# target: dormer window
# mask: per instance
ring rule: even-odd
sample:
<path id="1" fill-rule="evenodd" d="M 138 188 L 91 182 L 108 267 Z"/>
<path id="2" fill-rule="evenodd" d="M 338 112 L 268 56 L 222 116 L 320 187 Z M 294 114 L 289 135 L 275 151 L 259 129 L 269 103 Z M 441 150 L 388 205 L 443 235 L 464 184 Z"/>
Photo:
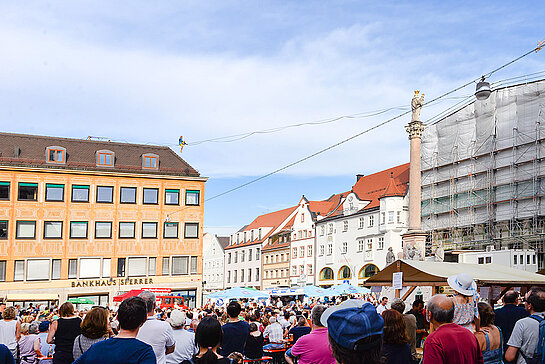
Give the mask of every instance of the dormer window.
<path id="1" fill-rule="evenodd" d="M 96 157 L 96 165 L 100 167 L 113 167 L 114 165 L 115 157 L 115 153 L 111 151 L 107 150 L 100 150 L 96 152 L 97 159 Z"/>
<path id="2" fill-rule="evenodd" d="M 142 157 L 142 168 L 145 169 L 152 169 L 156 170 L 158 169 L 159 161 L 159 156 L 155 154 L 144 154 Z"/>
<path id="3" fill-rule="evenodd" d="M 66 149 L 62 147 L 58 146 L 51 146 L 46 148 L 46 159 L 47 163 L 65 164 L 66 162 Z"/>

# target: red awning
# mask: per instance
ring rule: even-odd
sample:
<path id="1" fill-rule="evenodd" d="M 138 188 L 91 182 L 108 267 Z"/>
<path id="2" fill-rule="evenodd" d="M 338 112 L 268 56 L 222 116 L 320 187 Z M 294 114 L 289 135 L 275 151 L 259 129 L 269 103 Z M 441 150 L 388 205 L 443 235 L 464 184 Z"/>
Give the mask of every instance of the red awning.
<path id="1" fill-rule="evenodd" d="M 135 289 L 137 290 L 130 290 L 130 291 L 123 294 L 122 295 L 114 296 L 113 301 L 116 302 L 121 302 L 126 299 L 130 297 L 136 296 L 143 292 L 145 290 L 139 289 Z"/>

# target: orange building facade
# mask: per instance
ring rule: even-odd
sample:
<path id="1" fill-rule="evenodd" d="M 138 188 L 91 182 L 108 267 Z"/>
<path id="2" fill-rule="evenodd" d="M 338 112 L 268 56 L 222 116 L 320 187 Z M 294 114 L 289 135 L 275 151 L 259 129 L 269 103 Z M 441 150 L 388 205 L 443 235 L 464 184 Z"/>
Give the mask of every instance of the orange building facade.
<path id="1" fill-rule="evenodd" d="M 203 203 L 206 178 L 202 177 L 170 149 L 165 147 L 45 137 L 0 133 L 0 299 L 22 304 L 62 302 L 70 298 L 87 297 L 98 305 L 113 305 L 113 297 L 133 289 L 150 288 L 166 288 L 184 297 L 187 305 L 194 306 L 200 302 L 202 283 L 202 267 Z"/>

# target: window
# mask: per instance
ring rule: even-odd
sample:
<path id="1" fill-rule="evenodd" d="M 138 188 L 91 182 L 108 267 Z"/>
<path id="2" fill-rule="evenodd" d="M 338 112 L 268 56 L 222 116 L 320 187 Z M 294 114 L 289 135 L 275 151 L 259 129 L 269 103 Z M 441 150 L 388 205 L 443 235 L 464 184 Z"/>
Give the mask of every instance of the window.
<path id="1" fill-rule="evenodd" d="M 135 238 L 135 222 L 119 222 L 119 238 Z"/>
<path id="2" fill-rule="evenodd" d="M 394 211 L 389 211 L 388 214 L 388 223 L 394 223 Z"/>
<path id="3" fill-rule="evenodd" d="M 485 257 L 485 262 L 486 264 L 490 264 L 491 262 L 491 257 L 489 256 L 487 257 Z"/>
<path id="4" fill-rule="evenodd" d="M 249 249 L 248 252 L 248 261 L 252 261 L 252 256 L 253 258 L 252 253 L 252 249 Z"/>
<path id="5" fill-rule="evenodd" d="M 358 241 L 358 252 L 362 252 L 364 249 L 364 241 L 365 240 L 361 239 L 359 240 Z"/>
<path id="6" fill-rule="evenodd" d="M 305 248 L 306 247 L 302 246 L 300 248 L 299 254 L 300 252 L 299 256 L 302 258 L 304 258 L 305 254 Z"/>
<path id="7" fill-rule="evenodd" d="M 244 282 L 244 269 L 241 269 L 240 274 L 240 278 L 241 276 L 240 281 L 243 282 Z"/>
<path id="8" fill-rule="evenodd" d="M 112 237 L 112 222 L 95 222 L 95 238 L 100 239 L 102 238 L 109 239 Z"/>
<path id="9" fill-rule="evenodd" d="M 323 236 L 325 233 L 325 225 L 321 225 L 320 228 L 320 236 Z"/>
<path id="10" fill-rule="evenodd" d="M 185 223 L 184 226 L 184 238 L 198 238 L 199 236 L 199 224 L 197 223 Z"/>
<path id="11" fill-rule="evenodd" d="M 292 266 L 292 275 L 295 276 L 297 275 L 297 266 Z"/>
<path id="12" fill-rule="evenodd" d="M 125 277 L 126 269 L 126 258 L 118 258 L 117 272 L 117 276 L 120 277 Z"/>
<path id="13" fill-rule="evenodd" d="M 401 212 L 399 211 L 397 211 L 397 223 L 400 224 L 401 222 Z"/>
<path id="14" fill-rule="evenodd" d="M 385 224 L 385 212 L 382 212 L 381 215 L 381 224 Z"/>
<path id="15" fill-rule="evenodd" d="M 347 266 L 343 266 L 339 271 L 339 279 L 351 279 L 351 271 L 349 267 Z"/>
<path id="16" fill-rule="evenodd" d="M 78 263 L 77 259 L 69 259 L 68 270 L 68 277 L 69 279 L 73 279 L 77 278 L 77 267 Z"/>
<path id="17" fill-rule="evenodd" d="M 293 258 L 297 258 L 297 249 L 295 246 L 292 250 L 292 256 Z"/>
<path id="18" fill-rule="evenodd" d="M 231 277 L 231 271 L 228 271 L 227 274 L 227 283 L 230 283 Z"/>
<path id="19" fill-rule="evenodd" d="M 109 278 L 111 275 L 111 258 L 104 258 L 102 263 L 102 277 L 105 278 Z"/>
<path id="20" fill-rule="evenodd" d="M 526 258 L 526 264 L 528 264 L 529 266 L 530 262 L 530 255 L 526 255 L 527 260 Z"/>
<path id="21" fill-rule="evenodd" d="M 89 186 L 87 185 L 72 185 L 72 202 L 89 202 Z"/>
<path id="22" fill-rule="evenodd" d="M 334 244 L 330 243 L 329 242 L 328 247 L 327 255 L 332 255 L 333 253 L 333 245 Z"/>
<path id="23" fill-rule="evenodd" d="M 50 276 L 51 269 L 50 265 L 51 261 L 48 259 L 28 259 L 26 263 L 26 281 L 40 281 L 49 280 Z"/>
<path id="24" fill-rule="evenodd" d="M 65 148 L 59 147 L 49 147 L 46 149 L 47 161 L 47 162 L 52 163 L 57 163 L 61 164 L 65 163 L 65 160 L 66 152 Z"/>
<path id="25" fill-rule="evenodd" d="M 159 189 L 155 188 L 144 188 L 143 196 L 142 199 L 142 203 L 145 205 L 157 205 L 159 202 Z"/>
<path id="26" fill-rule="evenodd" d="M 262 236 L 262 230 L 260 227 L 258 230 L 258 239 L 261 240 Z"/>
<path id="27" fill-rule="evenodd" d="M 191 257 L 190 272 L 192 274 L 196 274 L 198 270 L 198 258 L 197 256 L 193 256 Z"/>
<path id="28" fill-rule="evenodd" d="M 535 265 L 536 263 L 536 257 L 535 253 L 532 257 L 532 264 Z"/>
<path id="29" fill-rule="evenodd" d="M 166 189 L 165 192 L 165 204 L 168 205 L 179 205 L 179 190 L 177 189 Z"/>
<path id="30" fill-rule="evenodd" d="M 245 261 L 245 252 L 243 249 L 240 253 L 241 257 L 240 261 L 243 262 Z"/>
<path id="31" fill-rule="evenodd" d="M 360 217 L 359 220 L 359 229 L 363 229 L 364 227 L 364 221 L 365 221 L 364 217 Z"/>
<path id="32" fill-rule="evenodd" d="M 378 245 L 377 250 L 383 250 L 384 248 L 384 237 L 379 237 L 378 240 Z"/>
<path id="33" fill-rule="evenodd" d="M 313 266 L 310 264 L 308 264 L 307 267 L 307 273 L 308 275 L 312 275 L 313 273 Z"/>
<path id="34" fill-rule="evenodd" d="M 252 229 L 251 233 L 250 237 L 251 235 L 250 240 L 253 241 L 254 239 L 254 229 L 253 231 Z"/>
<path id="35" fill-rule="evenodd" d="M 7 263 L 4 259 L 3 261 L 0 261 L 0 282 L 2 282 L 6 281 L 6 267 Z"/>
<path id="36" fill-rule="evenodd" d="M 16 238 L 19 239 L 33 239 L 35 238 L 36 226 L 36 222 L 34 221 L 17 221 L 16 224 Z"/>
<path id="37" fill-rule="evenodd" d="M 260 260 L 260 248 L 256 248 L 256 260 Z"/>
<path id="38" fill-rule="evenodd" d="M 259 281 L 260 279 L 260 269 L 258 268 L 256 268 L 256 281 Z"/>
<path id="39" fill-rule="evenodd" d="M 14 261 L 14 281 L 23 281 L 24 279 L 24 264 L 25 264 L 24 260 L 18 260 Z"/>
<path id="40" fill-rule="evenodd" d="M 343 232 L 349 231 L 348 230 L 348 221 L 343 221 Z"/>
<path id="41" fill-rule="evenodd" d="M 8 221 L 4 220 L 0 220 L 0 239 L 7 239 L 8 237 Z"/>
<path id="42" fill-rule="evenodd" d="M 166 238 L 178 238 L 178 223 L 176 222 L 165 222 L 164 225 L 163 237 Z"/>
<path id="43" fill-rule="evenodd" d="M 10 194 L 10 182 L 0 182 L 0 200 L 9 200 Z"/>
<path id="44" fill-rule="evenodd" d="M 19 185 L 18 196 L 18 200 L 23 201 L 37 201 L 38 185 L 37 183 L 24 183 L 20 182 Z"/>
<path id="45" fill-rule="evenodd" d="M 135 187 L 121 187 L 120 190 L 120 203 L 125 204 L 135 204 L 136 202 L 136 192 L 137 188 Z"/>
<path id="46" fill-rule="evenodd" d="M 370 215 L 372 216 L 369 216 L 369 225 L 367 226 L 372 227 L 374 226 L 374 216 Z"/>
<path id="47" fill-rule="evenodd" d="M 80 258 L 79 263 L 79 278 L 100 278 L 102 273 L 101 258 Z"/>
<path id="48" fill-rule="evenodd" d="M 325 246 L 322 244 L 321 243 L 319 250 L 319 255 L 322 256 L 325 254 Z"/>
<path id="49" fill-rule="evenodd" d="M 145 169 L 158 169 L 158 156 L 154 154 L 144 154 L 142 157 L 142 168 Z"/>
<path id="50" fill-rule="evenodd" d="M 513 264 L 517 265 L 518 264 L 517 261 L 517 257 L 519 256 L 515 255 L 513 256 L 514 260 L 513 258 Z"/>
<path id="51" fill-rule="evenodd" d="M 63 225 L 62 221 L 48 221 L 44 222 L 44 238 L 47 239 L 62 239 L 62 233 Z"/>
<path id="52" fill-rule="evenodd" d="M 185 203 L 187 205 L 199 205 L 200 203 L 200 191 L 196 190 L 186 190 Z"/>
<path id="53" fill-rule="evenodd" d="M 231 264 L 231 253 L 228 253 L 228 264 Z"/>
<path id="54" fill-rule="evenodd" d="M 374 275 L 379 272 L 379 270 L 377 266 L 373 264 L 368 264 L 361 269 L 359 273 L 359 278 L 362 279 L 366 279 L 373 276 Z"/>
<path id="55" fill-rule="evenodd" d="M 524 261 L 523 256 L 524 255 L 520 254 L 520 259 L 519 260 L 520 264 L 524 264 Z"/>
<path id="56" fill-rule="evenodd" d="M 348 244 L 347 242 L 343 242 L 342 245 L 342 254 L 347 254 L 348 248 Z"/>
<path id="57" fill-rule="evenodd" d="M 333 280 L 334 278 L 334 273 L 332 269 L 327 267 L 323 269 L 322 270 L 320 273 L 320 280 Z"/>
<path id="58" fill-rule="evenodd" d="M 328 225 L 328 235 L 334 234 L 333 233 L 333 224 L 331 223 L 329 224 Z"/>
<path id="59" fill-rule="evenodd" d="M 99 203 L 112 203 L 113 201 L 113 187 L 111 186 L 97 186 L 97 191 L 96 202 Z"/>
<path id="60" fill-rule="evenodd" d="M 87 231 L 88 223 L 86 222 L 76 222 L 72 221 L 74 222 L 70 222 L 70 238 L 73 239 L 79 238 L 80 239 L 87 239 Z"/>
<path id="61" fill-rule="evenodd" d="M 478 257 L 478 264 L 484 264 L 484 257 Z"/>
<path id="62" fill-rule="evenodd" d="M 46 184 L 46 189 L 45 200 L 48 201 L 64 201 L 64 185 L 62 184 Z"/>
<path id="63" fill-rule="evenodd" d="M 307 255 L 308 257 L 312 257 L 313 251 L 313 249 L 312 245 L 308 245 L 307 248 Z"/>
<path id="64" fill-rule="evenodd" d="M 115 156 L 114 152 L 106 150 L 99 150 L 101 151 L 97 151 L 97 160 L 96 162 L 97 166 L 108 167 L 112 167 L 114 166 Z"/>
<path id="65" fill-rule="evenodd" d="M 169 257 L 163 257 L 162 260 L 162 275 L 167 276 L 169 275 L 170 271 L 169 265 L 170 261 Z"/>
<path id="66" fill-rule="evenodd" d="M 149 238 L 153 239 L 157 238 L 157 222 L 142 222 L 142 238 Z"/>
<path id="67" fill-rule="evenodd" d="M 237 272 L 239 271 L 235 270 L 233 272 L 234 275 L 233 280 L 234 283 L 237 283 Z"/>
<path id="68" fill-rule="evenodd" d="M 367 239 L 367 242 L 366 251 L 372 251 L 373 247 L 373 239 Z"/>
<path id="69" fill-rule="evenodd" d="M 131 257 L 129 258 L 128 259 L 128 267 L 127 271 L 128 273 L 128 277 L 139 277 L 146 276 L 147 270 L 148 270 L 147 263 L 147 258 L 145 257 Z"/>
<path id="70" fill-rule="evenodd" d="M 180 256 L 176 257 L 172 257 L 172 275 L 187 275 L 188 273 L 188 269 L 189 257 L 185 256 Z"/>

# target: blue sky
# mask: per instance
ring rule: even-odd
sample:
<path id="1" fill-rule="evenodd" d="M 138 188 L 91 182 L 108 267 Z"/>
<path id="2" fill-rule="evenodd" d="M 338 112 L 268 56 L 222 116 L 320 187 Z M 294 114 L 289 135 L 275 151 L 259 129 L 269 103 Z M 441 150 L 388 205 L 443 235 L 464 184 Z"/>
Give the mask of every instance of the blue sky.
<path id="1" fill-rule="evenodd" d="M 180 134 L 190 143 L 204 139 L 370 111 L 393 106 L 408 107 L 414 89 L 421 89 L 429 99 L 468 81 L 529 50 L 545 37 L 541 20 L 545 5 L 530 1 L 508 2 L 401 1 L 393 2 L 336 1 L 63 1 L 0 1 L 2 51 L 0 61 L 0 118 L 4 131 L 82 138 L 92 135 L 120 141 L 175 145 Z M 227 234 L 250 222 L 255 216 L 297 203 L 303 193 L 310 199 L 321 199 L 350 188 L 357 173 L 368 174 L 408 161 L 408 141 L 403 127 L 409 119 L 404 118 L 275 176 L 206 204 L 205 228 L 210 232 Z M 206 193 L 209 197 L 305 156 L 356 133 L 400 111 L 396 110 L 373 118 L 351 118 L 320 126 L 306 126 L 228 143 L 207 143 L 184 148 L 183 157 L 209 179 Z M 545 69 L 543 53 L 535 54 L 495 75 L 492 81 Z M 424 121 L 458 100 L 452 98 L 422 111 Z M 472 87 L 458 92 L 457 97 L 472 94 Z"/>

